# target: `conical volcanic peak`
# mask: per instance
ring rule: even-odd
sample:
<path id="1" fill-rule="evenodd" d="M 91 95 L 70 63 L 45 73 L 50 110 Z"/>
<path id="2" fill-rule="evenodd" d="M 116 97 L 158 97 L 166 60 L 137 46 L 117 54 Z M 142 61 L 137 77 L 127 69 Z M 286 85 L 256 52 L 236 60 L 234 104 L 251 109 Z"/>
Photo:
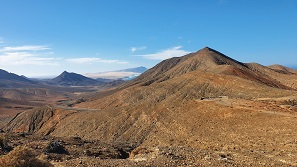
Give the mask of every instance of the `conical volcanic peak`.
<path id="1" fill-rule="evenodd" d="M 60 74 L 63 75 L 69 74 L 69 72 L 65 71 L 64 71 Z"/>
<path id="2" fill-rule="evenodd" d="M 246 66 L 245 64 L 227 56 L 224 54 L 216 50 L 209 47 L 206 47 L 196 52 L 194 57 L 198 58 L 202 62 L 209 63 L 211 64 L 205 64 L 208 65 L 214 64 L 217 65 L 233 65 L 241 68 Z"/>
<path id="3" fill-rule="evenodd" d="M 246 68 L 245 64 L 235 60 L 209 47 L 206 47 L 198 51 L 191 53 L 181 57 L 176 57 L 165 60 L 161 62 L 154 67 L 149 70 L 135 80 L 136 84 L 142 81 L 145 81 L 145 85 L 152 83 L 159 80 L 163 81 L 189 72 L 197 70 L 206 71 L 211 71 L 213 72 L 218 71 L 218 65 L 230 65 L 240 69 Z"/>
<path id="4" fill-rule="evenodd" d="M 51 84 L 65 86 L 81 86 L 98 85 L 103 83 L 96 80 L 89 78 L 79 74 L 74 73 L 70 73 L 66 71 L 60 74 L 60 75 L 55 78 L 54 77 L 51 81 L 50 80 Z"/>
<path id="5" fill-rule="evenodd" d="M 207 46 L 203 48 L 202 49 L 197 51 L 197 52 L 200 51 L 215 51 L 215 50 Z"/>
<path id="6" fill-rule="evenodd" d="M 268 75 L 263 75 L 264 69 L 262 70 L 236 60 L 229 57 L 224 54 L 209 47 L 206 47 L 198 51 L 191 53 L 181 57 L 174 57 L 163 61 L 147 71 L 127 85 L 126 86 L 138 84 L 145 86 L 147 86 L 153 83 L 159 83 L 171 79 L 178 77 L 187 73 L 194 72 L 194 71 L 206 73 L 213 73 L 217 74 L 230 75 L 238 77 L 249 80 L 252 80 L 269 86 L 281 88 L 288 88 L 280 83 L 276 81 Z"/>

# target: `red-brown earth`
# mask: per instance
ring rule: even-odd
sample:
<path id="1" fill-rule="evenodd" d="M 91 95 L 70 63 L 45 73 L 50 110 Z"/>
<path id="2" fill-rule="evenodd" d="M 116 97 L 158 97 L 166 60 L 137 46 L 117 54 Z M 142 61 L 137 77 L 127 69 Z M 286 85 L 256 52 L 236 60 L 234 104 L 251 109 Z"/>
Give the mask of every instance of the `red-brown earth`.
<path id="1" fill-rule="evenodd" d="M 41 154 L 45 154 L 44 150 L 50 139 L 60 141 L 70 153 L 64 155 L 48 154 L 48 160 L 57 166 L 178 166 L 296 166 L 297 129 L 296 125 L 297 85 L 297 71 L 278 65 L 266 66 L 254 63 L 242 63 L 212 49 L 206 47 L 200 51 L 176 58 L 165 60 L 135 79 L 116 88 L 86 96 L 86 100 L 71 107 L 64 107 L 53 105 L 49 105 L 21 113 L 2 128 L 7 134 L 16 133 L 26 133 L 25 137 L 11 137 L 11 144 L 18 145 L 26 145 L 32 148 L 39 142 L 41 147 L 36 150 Z M 46 136 L 45 140 L 37 136 Z M 80 144 L 74 143 L 79 140 Z"/>

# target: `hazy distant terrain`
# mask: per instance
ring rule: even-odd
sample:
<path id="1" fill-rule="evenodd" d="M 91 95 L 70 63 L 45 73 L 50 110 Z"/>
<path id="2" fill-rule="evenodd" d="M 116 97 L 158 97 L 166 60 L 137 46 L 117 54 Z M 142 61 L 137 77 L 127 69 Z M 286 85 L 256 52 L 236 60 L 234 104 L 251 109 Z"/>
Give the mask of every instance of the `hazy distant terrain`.
<path id="1" fill-rule="evenodd" d="M 110 80 L 116 80 L 120 79 L 123 80 L 127 80 L 132 79 L 138 76 L 147 70 L 147 68 L 143 67 L 135 67 L 137 68 L 123 69 L 125 70 L 112 71 L 108 72 L 94 73 L 89 73 L 85 74 L 85 76 L 99 80 L 105 79 Z"/>

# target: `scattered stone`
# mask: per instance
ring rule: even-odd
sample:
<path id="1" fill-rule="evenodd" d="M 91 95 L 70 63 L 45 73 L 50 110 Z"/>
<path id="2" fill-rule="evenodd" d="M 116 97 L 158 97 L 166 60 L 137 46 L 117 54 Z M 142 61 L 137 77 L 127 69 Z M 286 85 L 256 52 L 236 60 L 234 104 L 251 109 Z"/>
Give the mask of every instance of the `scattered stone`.
<path id="1" fill-rule="evenodd" d="M 68 152 L 61 143 L 56 141 L 51 141 L 53 142 L 50 142 L 48 146 L 47 146 L 45 150 L 47 153 L 51 153 L 64 154 L 68 154 Z"/>

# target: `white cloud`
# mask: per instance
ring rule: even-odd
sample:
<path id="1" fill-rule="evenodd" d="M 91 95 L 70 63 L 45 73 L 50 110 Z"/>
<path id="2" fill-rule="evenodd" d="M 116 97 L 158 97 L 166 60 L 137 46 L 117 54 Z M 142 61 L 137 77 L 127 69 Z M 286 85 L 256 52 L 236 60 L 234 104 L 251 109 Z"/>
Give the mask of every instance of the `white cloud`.
<path id="1" fill-rule="evenodd" d="M 66 59 L 66 61 L 79 64 L 86 64 L 99 63 L 114 64 L 126 64 L 129 62 L 126 62 L 118 60 L 110 60 L 93 57 L 89 57 L 91 58 L 78 58 Z"/>
<path id="2" fill-rule="evenodd" d="M 42 51 L 52 49 L 47 46 L 37 45 L 24 45 L 26 46 L 8 47 L 0 48 L 0 65 L 58 65 L 59 63 L 55 61 L 57 59 L 50 57 L 46 57 L 49 55 L 53 54 L 53 52 L 42 52 Z"/>
<path id="3" fill-rule="evenodd" d="M 137 51 L 144 50 L 148 47 L 144 46 L 140 46 L 142 47 L 131 47 L 130 49 L 131 53 L 133 53 Z"/>
<path id="4" fill-rule="evenodd" d="M 9 47 L 5 47 L 0 51 L 4 52 L 19 51 L 39 51 L 52 49 L 47 46 L 39 45 L 25 45 L 25 46 Z"/>
<path id="5" fill-rule="evenodd" d="M 137 55 L 147 59 L 159 60 L 163 60 L 173 57 L 179 57 L 187 54 L 191 52 L 183 50 L 182 51 L 182 46 L 175 46 L 177 47 L 170 48 L 153 54 L 139 55 Z"/>
<path id="6" fill-rule="evenodd" d="M 42 57 L 35 54 L 30 53 L 26 52 L 10 52 L 6 53 L 0 54 L 0 65 L 58 65 L 58 63 L 53 60 L 55 60 L 54 58 L 46 57 Z"/>

